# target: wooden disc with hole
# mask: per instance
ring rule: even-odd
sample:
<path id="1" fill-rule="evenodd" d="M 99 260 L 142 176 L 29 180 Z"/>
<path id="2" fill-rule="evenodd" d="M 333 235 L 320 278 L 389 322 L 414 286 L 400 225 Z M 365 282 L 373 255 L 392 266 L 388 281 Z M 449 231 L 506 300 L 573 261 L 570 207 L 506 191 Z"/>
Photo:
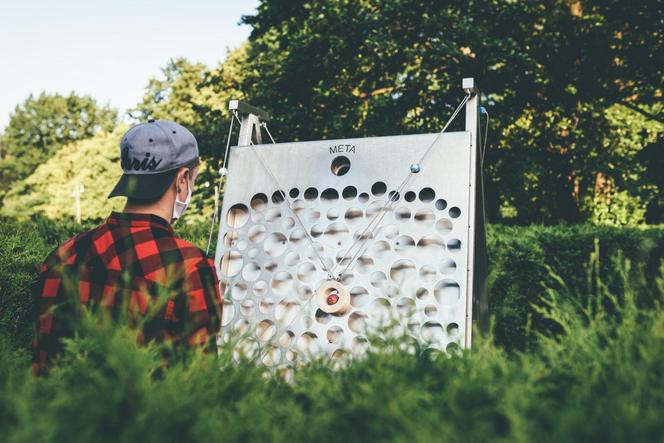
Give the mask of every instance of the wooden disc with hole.
<path id="1" fill-rule="evenodd" d="M 329 280 L 320 286 L 316 294 L 316 303 L 321 310 L 329 314 L 340 314 L 345 312 L 350 307 L 350 293 L 342 284 L 334 280 Z"/>

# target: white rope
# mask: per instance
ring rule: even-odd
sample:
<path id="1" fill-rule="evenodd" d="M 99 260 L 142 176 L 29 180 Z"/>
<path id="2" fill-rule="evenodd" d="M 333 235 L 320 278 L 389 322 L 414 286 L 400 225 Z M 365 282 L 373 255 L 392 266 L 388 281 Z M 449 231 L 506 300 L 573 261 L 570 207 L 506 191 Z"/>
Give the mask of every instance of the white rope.
<path id="1" fill-rule="evenodd" d="M 219 172 L 220 176 L 219 180 L 215 189 L 215 197 L 214 212 L 212 218 L 206 252 L 207 256 L 209 253 L 213 233 L 218 217 L 219 205 L 219 201 L 221 193 L 222 182 L 227 172 L 226 163 L 229 151 L 232 134 L 234 119 L 231 117 L 228 133 L 226 148 Z"/>
<path id="2" fill-rule="evenodd" d="M 252 151 L 261 164 L 273 181 L 277 188 L 277 192 L 280 193 L 286 202 L 289 209 L 292 214 L 297 221 L 304 232 L 307 239 L 312 249 L 318 258 L 324 271 L 327 273 L 329 278 L 332 278 L 332 274 L 328 269 L 323 258 L 318 251 L 314 241 L 311 237 L 306 227 L 296 212 L 292 205 L 292 203 L 284 191 L 281 185 L 269 166 L 264 161 L 256 149 L 252 140 L 250 138 L 249 145 Z M 272 136 L 267 129 L 265 123 L 260 126 L 265 127 L 271 139 L 273 144 L 276 144 Z M 234 113 L 235 118 L 241 123 L 235 111 Z"/>
<path id="3" fill-rule="evenodd" d="M 377 213 L 342 257 L 342 262 L 357 244 L 361 242 L 358 248 L 344 269 L 338 274 L 337 279 L 349 270 L 362 251 L 366 251 L 365 244 L 371 239 L 387 213 L 396 203 L 399 199 L 402 191 L 410 181 L 415 173 L 411 170 L 394 193 L 388 194 L 388 200 L 383 208 Z M 439 133 L 420 158 L 417 164 L 421 166 L 429 153 L 466 103 L 470 97 L 469 92 L 460 103 L 441 131 Z M 369 230 L 377 219 L 377 223 Z M 332 271 L 336 270 L 336 263 Z"/>

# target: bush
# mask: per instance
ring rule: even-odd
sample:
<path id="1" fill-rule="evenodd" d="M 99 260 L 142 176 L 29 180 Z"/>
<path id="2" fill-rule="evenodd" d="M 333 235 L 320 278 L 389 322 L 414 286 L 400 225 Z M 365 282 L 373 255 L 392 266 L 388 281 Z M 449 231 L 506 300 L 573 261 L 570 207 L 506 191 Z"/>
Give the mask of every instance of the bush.
<path id="1" fill-rule="evenodd" d="M 294 442 L 415 441 L 656 441 L 664 434 L 664 383 L 664 263 L 653 281 L 653 309 L 639 309 L 628 259 L 617 276 L 626 290 L 613 294 L 597 272 L 599 253 L 595 251 L 587 277 L 593 284 L 594 291 L 577 293 L 545 286 L 533 310 L 558 327 L 559 334 L 535 337 L 537 346 L 528 353 L 511 354 L 494 345 L 490 337 L 478 337 L 472 350 L 451 357 L 421 349 L 404 353 L 402 340 L 376 345 L 367 357 L 336 369 L 320 361 L 283 374 L 270 372 L 249 361 L 233 361 L 228 349 L 218 359 L 212 355 L 193 352 L 173 361 L 165 369 L 159 345 L 137 346 L 135 332 L 87 317 L 81 324 L 81 337 L 68 340 L 64 356 L 48 376 L 34 379 L 23 363 L 3 342 L 0 352 L 0 430 L 6 441 L 191 441 Z M 550 276 L 559 286 L 560 276 Z M 579 299 L 590 301 L 581 307 Z"/>
<path id="2" fill-rule="evenodd" d="M 549 269 L 561 276 L 572 291 L 581 294 L 590 292 L 585 269 L 587 258 L 595 247 L 594 243 L 597 238 L 601 256 L 610 257 L 620 250 L 624 258 L 631 259 L 630 279 L 639 284 L 634 290 L 640 294 L 640 304 L 654 299 L 656 289 L 651 283 L 664 256 L 664 231 L 663 227 L 631 228 L 597 227 L 588 225 L 549 227 L 538 226 L 516 227 L 489 225 L 487 234 L 490 264 L 490 311 L 494 319 L 494 331 L 496 343 L 509 349 L 524 350 L 527 344 L 527 329 L 542 330 L 547 325 L 532 308 L 532 303 L 540 297 L 546 286 L 554 283 L 549 274 Z M 58 244 L 76 233 L 93 226 L 91 222 L 82 226 L 71 223 L 56 222 L 40 217 L 34 217 L 28 221 L 16 221 L 8 218 L 0 219 L 0 333 L 9 335 L 15 347 L 28 348 L 32 334 L 33 299 L 30 290 L 31 284 L 36 280 L 41 262 Z M 180 236 L 206 249 L 209 231 L 209 223 L 188 224 L 179 222 L 175 227 Z M 620 265 L 605 259 L 601 265 L 601 274 L 606 276 L 610 289 L 618 293 L 624 290 L 621 280 L 613 278 L 621 273 Z M 216 240 L 214 236 L 210 254 L 214 254 Z"/>
<path id="3" fill-rule="evenodd" d="M 487 234 L 490 276 L 489 280 L 490 310 L 495 322 L 494 331 L 497 343 L 511 349 L 524 350 L 527 344 L 526 331 L 529 327 L 538 330 L 545 326 L 540 317 L 532 308 L 532 303 L 540 297 L 546 286 L 554 284 L 550 272 L 560 275 L 567 287 L 581 297 L 593 290 L 586 271 L 586 261 L 597 245 L 600 256 L 607 258 L 601 262 L 600 271 L 610 289 L 616 293 L 622 293 L 625 289 L 621 277 L 623 263 L 607 259 L 619 253 L 631 262 L 630 277 L 639 296 L 639 303 L 646 304 L 654 299 L 657 290 L 652 283 L 664 254 L 664 228 L 655 226 L 640 228 L 622 228 L 582 225 L 547 227 L 543 226 L 511 227 L 499 225 L 489 225 Z"/>

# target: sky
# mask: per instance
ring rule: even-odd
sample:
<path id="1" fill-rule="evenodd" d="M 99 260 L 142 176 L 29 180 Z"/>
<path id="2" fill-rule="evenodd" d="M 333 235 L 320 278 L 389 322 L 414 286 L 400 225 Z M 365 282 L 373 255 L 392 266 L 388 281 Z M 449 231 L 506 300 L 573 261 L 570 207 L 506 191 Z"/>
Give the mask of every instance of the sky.
<path id="1" fill-rule="evenodd" d="M 140 102 L 149 78 L 160 76 L 160 70 L 170 58 L 185 57 L 191 61 L 213 66 L 224 59 L 228 48 L 238 47 L 250 35 L 250 27 L 238 24 L 242 15 L 253 15 L 259 0 L 133 0 L 60 0 L 0 0 L 0 130 L 4 129 L 15 106 L 32 94 L 38 94 L 42 91 L 65 94 L 72 91 L 93 96 L 101 104 L 110 104 L 122 113 Z"/>

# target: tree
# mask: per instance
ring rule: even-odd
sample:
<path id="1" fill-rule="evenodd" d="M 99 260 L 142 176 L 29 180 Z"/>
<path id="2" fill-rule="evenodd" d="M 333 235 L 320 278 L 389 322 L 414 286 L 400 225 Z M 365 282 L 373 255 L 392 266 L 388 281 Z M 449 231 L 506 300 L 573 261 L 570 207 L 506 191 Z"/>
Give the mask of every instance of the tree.
<path id="1" fill-rule="evenodd" d="M 111 131 L 117 122 L 117 112 L 107 106 L 99 106 L 95 100 L 88 96 L 79 96 L 72 92 L 67 96 L 42 92 L 37 98 L 31 95 L 22 103 L 17 105 L 2 136 L 0 156 L 0 181 L 6 191 L 10 183 L 28 176 L 41 164 L 53 156 L 58 149 L 67 143 L 92 137 L 100 131 Z"/>
<path id="2" fill-rule="evenodd" d="M 120 210 L 126 199 L 122 198 L 107 199 L 108 195 L 122 174 L 119 145 L 123 133 L 129 128 L 125 125 L 120 125 L 112 133 L 100 132 L 88 139 L 72 142 L 59 149 L 50 159 L 39 165 L 31 175 L 15 183 L 5 197 L 0 214 L 5 216 L 22 217 L 40 213 L 50 218 L 73 220 L 76 212 L 73 191 L 81 185 L 83 190 L 80 196 L 82 219 L 100 219 L 108 216 L 111 210 Z"/>
<path id="3" fill-rule="evenodd" d="M 579 221 L 591 219 L 597 204 L 611 204 L 611 200 L 595 198 L 597 193 L 622 191 L 646 204 L 656 196 L 651 187 L 640 179 L 644 169 L 635 154 L 664 132 L 661 115 L 662 44 L 658 2 L 584 1 L 563 0 L 507 2 L 499 0 L 433 2 L 417 0 L 344 0 L 293 2 L 263 0 L 256 15 L 243 20 L 253 28 L 245 78 L 241 88 L 255 103 L 274 114 L 272 129 L 280 139 L 305 139 L 396 134 L 439 130 L 461 98 L 460 79 L 465 76 L 476 76 L 484 93 L 484 102 L 492 117 L 490 149 L 486 157 L 489 218 L 494 221 L 535 222 Z M 628 116 L 616 125 L 615 115 L 629 111 Z"/>

